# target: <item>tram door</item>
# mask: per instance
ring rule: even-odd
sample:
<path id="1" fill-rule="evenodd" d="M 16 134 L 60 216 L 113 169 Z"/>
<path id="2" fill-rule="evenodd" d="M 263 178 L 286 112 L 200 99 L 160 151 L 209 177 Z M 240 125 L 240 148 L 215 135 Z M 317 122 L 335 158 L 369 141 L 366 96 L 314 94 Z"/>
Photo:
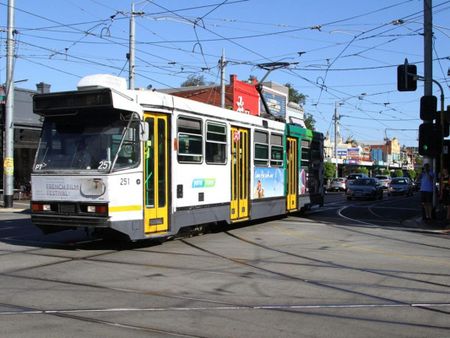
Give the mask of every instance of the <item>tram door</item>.
<path id="1" fill-rule="evenodd" d="M 247 129 L 232 127 L 231 130 L 231 157 L 232 161 L 231 166 L 231 204 L 230 217 L 231 221 L 240 221 L 248 219 L 249 215 L 249 132 Z"/>
<path id="2" fill-rule="evenodd" d="M 296 138 L 287 137 L 287 205 L 286 207 L 288 211 L 292 211 L 297 209 L 298 182 L 298 143 Z"/>
<path id="3" fill-rule="evenodd" d="M 144 147 L 144 217 L 145 223 L 144 230 L 146 234 L 164 232 L 168 230 L 168 171 L 169 166 L 168 131 L 168 116 L 160 114 L 145 114 L 145 121 L 149 123 L 149 138 Z"/>

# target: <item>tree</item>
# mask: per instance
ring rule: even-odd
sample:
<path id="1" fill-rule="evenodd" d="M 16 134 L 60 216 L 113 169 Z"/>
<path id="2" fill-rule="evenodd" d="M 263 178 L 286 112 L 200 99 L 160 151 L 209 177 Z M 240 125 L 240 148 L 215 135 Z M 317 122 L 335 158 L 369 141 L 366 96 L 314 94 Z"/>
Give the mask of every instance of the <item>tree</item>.
<path id="1" fill-rule="evenodd" d="M 396 169 L 394 172 L 394 177 L 403 177 L 404 175 L 402 170 L 400 169 Z"/>
<path id="2" fill-rule="evenodd" d="M 304 122 L 306 127 L 311 130 L 315 130 L 315 124 L 316 122 L 312 114 L 305 113 Z"/>
<path id="3" fill-rule="evenodd" d="M 192 74 L 187 77 L 187 78 L 181 85 L 181 87 L 200 86 L 205 85 L 206 83 L 203 75 L 198 75 Z"/>
<path id="4" fill-rule="evenodd" d="M 334 178 L 336 173 L 336 169 L 335 164 L 334 164 L 331 162 L 324 162 L 324 175 L 325 179 L 330 179 Z"/>
<path id="5" fill-rule="evenodd" d="M 415 180 L 415 179 L 417 175 L 416 171 L 414 170 L 408 170 L 408 174 L 411 179 L 414 180 Z"/>
<path id="6" fill-rule="evenodd" d="M 358 167 L 357 172 L 362 173 L 366 175 L 368 175 L 369 171 L 367 167 Z"/>
<path id="7" fill-rule="evenodd" d="M 294 102 L 299 104 L 300 105 L 304 105 L 307 96 L 297 91 L 290 83 L 286 83 L 285 85 L 289 90 L 289 102 Z"/>

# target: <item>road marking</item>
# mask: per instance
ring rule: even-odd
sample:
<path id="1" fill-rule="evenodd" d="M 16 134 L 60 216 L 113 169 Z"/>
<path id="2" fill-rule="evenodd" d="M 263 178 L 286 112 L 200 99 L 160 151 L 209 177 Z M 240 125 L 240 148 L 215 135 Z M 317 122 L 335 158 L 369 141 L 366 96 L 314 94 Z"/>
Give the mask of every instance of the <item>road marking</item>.
<path id="1" fill-rule="evenodd" d="M 191 307 L 164 307 L 142 308 L 111 308 L 89 309 L 77 309 L 55 310 L 28 310 L 6 311 L 0 311 L 0 315 L 12 315 L 35 314 L 60 314 L 97 313 L 101 312 L 105 313 L 110 312 L 157 312 L 180 311 L 214 311 L 259 310 L 291 310 L 314 309 L 350 309 L 355 308 L 359 309 L 364 308 L 368 309 L 373 308 L 419 308 L 428 307 L 443 308 L 450 307 L 450 303 L 386 303 L 384 304 L 339 304 L 303 305 L 267 305 L 245 306 L 241 306 Z"/>

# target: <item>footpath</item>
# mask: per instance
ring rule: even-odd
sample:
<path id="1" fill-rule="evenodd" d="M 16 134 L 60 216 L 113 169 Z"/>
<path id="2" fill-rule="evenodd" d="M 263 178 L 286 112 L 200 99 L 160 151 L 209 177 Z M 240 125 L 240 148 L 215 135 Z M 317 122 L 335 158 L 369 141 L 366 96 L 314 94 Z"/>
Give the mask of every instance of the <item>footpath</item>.
<path id="1" fill-rule="evenodd" d="M 433 233 L 444 234 L 450 234 L 450 226 L 449 222 L 443 219 L 434 219 L 426 221 L 421 218 L 423 217 L 416 217 L 418 218 L 409 219 L 403 222 L 402 223 L 406 230 L 411 231 L 416 231 Z"/>
<path id="2" fill-rule="evenodd" d="M 0 201 L 0 212 L 18 212 L 25 213 L 30 212 L 30 200 L 14 200 L 13 203 L 13 207 L 11 208 L 4 208 L 4 202 L 2 201 Z"/>

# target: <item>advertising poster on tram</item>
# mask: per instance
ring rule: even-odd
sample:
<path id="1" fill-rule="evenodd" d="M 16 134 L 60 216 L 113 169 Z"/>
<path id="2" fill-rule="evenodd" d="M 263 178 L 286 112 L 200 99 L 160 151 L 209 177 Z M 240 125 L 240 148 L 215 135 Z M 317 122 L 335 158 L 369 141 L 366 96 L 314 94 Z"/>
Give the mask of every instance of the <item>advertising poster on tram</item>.
<path id="1" fill-rule="evenodd" d="M 253 193 L 254 198 L 262 198 L 283 196 L 284 192 L 284 174 L 283 169 L 279 168 L 260 168 L 256 167 L 255 170 Z"/>

